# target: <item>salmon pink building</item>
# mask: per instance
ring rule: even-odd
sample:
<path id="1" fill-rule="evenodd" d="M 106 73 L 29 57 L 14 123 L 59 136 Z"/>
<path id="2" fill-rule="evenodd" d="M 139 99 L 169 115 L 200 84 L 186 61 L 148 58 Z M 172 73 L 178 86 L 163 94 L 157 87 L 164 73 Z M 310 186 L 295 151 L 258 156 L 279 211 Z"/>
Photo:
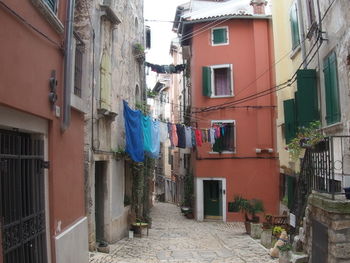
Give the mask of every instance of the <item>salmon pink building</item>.
<path id="1" fill-rule="evenodd" d="M 273 214 L 278 213 L 279 193 L 278 158 L 276 151 L 276 143 L 275 124 L 276 114 L 273 71 L 273 52 L 271 17 L 265 14 L 266 5 L 265 1 L 214 1 L 192 0 L 190 5 L 179 6 L 175 20 L 183 49 L 191 54 L 187 62 L 191 67 L 192 124 L 200 129 L 219 128 L 221 134 L 214 144 L 205 141 L 193 154 L 195 197 L 195 215 L 197 220 L 214 219 L 225 221 L 243 220 L 242 215 L 229 209 L 229 203 L 233 202 L 235 196 L 239 195 L 247 199 L 259 199 L 263 201 L 266 213 Z"/>

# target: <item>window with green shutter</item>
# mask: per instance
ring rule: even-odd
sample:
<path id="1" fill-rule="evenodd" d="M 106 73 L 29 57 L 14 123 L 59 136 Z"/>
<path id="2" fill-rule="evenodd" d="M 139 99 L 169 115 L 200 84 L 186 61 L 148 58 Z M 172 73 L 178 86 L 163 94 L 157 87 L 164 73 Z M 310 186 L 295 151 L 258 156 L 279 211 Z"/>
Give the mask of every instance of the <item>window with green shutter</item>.
<path id="1" fill-rule="evenodd" d="M 332 124 L 340 121 L 341 114 L 340 110 L 339 95 L 338 76 L 337 71 L 337 64 L 336 55 L 334 51 L 324 60 L 323 69 L 325 85 L 326 112 L 326 120 L 327 124 Z"/>
<path id="2" fill-rule="evenodd" d="M 290 22 L 291 26 L 292 42 L 292 49 L 294 49 L 299 46 L 300 42 L 299 30 L 298 17 L 298 11 L 296 1 L 292 6 L 290 12 Z"/>
<path id="3" fill-rule="evenodd" d="M 302 70 L 297 70 L 297 91 L 295 95 L 295 103 L 296 111 L 297 123 L 299 127 L 308 127 L 311 122 L 319 120 L 318 95 L 317 89 L 316 70 L 312 69 L 306 69 Z"/>
<path id="4" fill-rule="evenodd" d="M 210 97 L 211 95 L 211 68 L 209 67 L 203 67 L 202 70 L 202 92 L 203 96 L 205 96 Z"/>
<path id="5" fill-rule="evenodd" d="M 283 101 L 284 108 L 285 128 L 285 135 L 286 143 L 288 144 L 296 135 L 297 130 L 296 115 L 295 101 L 294 99 L 291 99 Z"/>
<path id="6" fill-rule="evenodd" d="M 212 45 L 219 45 L 228 44 L 228 28 L 226 27 L 222 27 L 218 28 L 213 28 L 212 31 Z"/>
<path id="7" fill-rule="evenodd" d="M 58 1 L 54 0 L 44 0 L 44 1 L 51 10 L 55 13 L 56 11 L 56 2 Z"/>

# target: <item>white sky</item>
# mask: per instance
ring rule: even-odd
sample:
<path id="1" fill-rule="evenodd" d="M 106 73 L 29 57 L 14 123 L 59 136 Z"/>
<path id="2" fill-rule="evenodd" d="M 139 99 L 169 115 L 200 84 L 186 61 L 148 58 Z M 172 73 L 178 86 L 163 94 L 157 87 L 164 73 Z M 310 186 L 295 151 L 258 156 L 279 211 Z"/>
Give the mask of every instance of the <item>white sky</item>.
<path id="1" fill-rule="evenodd" d="M 171 40 L 175 38 L 176 34 L 172 30 L 172 23 L 168 22 L 151 22 L 145 21 L 146 25 L 150 26 L 151 30 L 151 49 L 147 51 L 147 62 L 160 65 L 167 64 L 171 63 L 171 58 L 169 54 Z M 176 8 L 178 5 L 191 1 L 189 0 L 144 0 L 144 14 L 145 20 L 173 21 L 175 16 Z"/>

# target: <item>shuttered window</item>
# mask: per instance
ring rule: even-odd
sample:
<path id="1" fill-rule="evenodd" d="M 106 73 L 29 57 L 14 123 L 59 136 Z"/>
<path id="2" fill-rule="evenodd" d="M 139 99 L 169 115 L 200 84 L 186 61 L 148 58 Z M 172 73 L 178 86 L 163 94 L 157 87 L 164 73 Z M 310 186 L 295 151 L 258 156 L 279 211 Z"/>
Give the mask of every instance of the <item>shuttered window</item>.
<path id="1" fill-rule="evenodd" d="M 319 120 L 318 97 L 316 77 L 316 70 L 312 69 L 307 69 L 303 70 L 298 70 L 297 75 L 297 92 L 295 96 L 296 113 L 297 119 L 297 123 L 299 127 L 308 127 L 311 122 Z"/>
<path id="2" fill-rule="evenodd" d="M 102 58 L 100 70 L 100 105 L 102 109 L 110 110 L 111 108 L 110 89 L 111 91 L 111 59 L 109 55 L 105 52 L 104 51 Z"/>
<path id="3" fill-rule="evenodd" d="M 326 112 L 326 118 L 327 124 L 332 124 L 340 121 L 340 113 L 339 92 L 338 81 L 337 68 L 337 64 L 336 55 L 333 51 L 324 61 L 324 65 L 323 69 L 325 85 Z"/>
<path id="4" fill-rule="evenodd" d="M 202 70 L 202 92 L 203 96 L 211 97 L 211 68 L 209 67 L 203 67 Z"/>
<path id="5" fill-rule="evenodd" d="M 228 28 L 226 27 L 222 27 L 220 28 L 216 28 L 212 29 L 212 45 L 217 45 L 228 44 Z"/>
<path id="6" fill-rule="evenodd" d="M 51 10 L 55 13 L 56 11 L 56 2 L 58 1 L 54 0 L 44 0 L 44 1 Z"/>
<path id="7" fill-rule="evenodd" d="M 299 46 L 300 42 L 299 30 L 298 19 L 298 14 L 297 5 L 298 4 L 294 3 L 291 8 L 290 13 L 291 35 L 292 33 L 292 49 L 294 49 Z"/>
<path id="8" fill-rule="evenodd" d="M 285 130 L 285 137 L 287 145 L 296 135 L 297 129 L 296 117 L 295 100 L 293 99 L 288 99 L 290 100 L 286 100 L 283 102 L 284 106 Z"/>

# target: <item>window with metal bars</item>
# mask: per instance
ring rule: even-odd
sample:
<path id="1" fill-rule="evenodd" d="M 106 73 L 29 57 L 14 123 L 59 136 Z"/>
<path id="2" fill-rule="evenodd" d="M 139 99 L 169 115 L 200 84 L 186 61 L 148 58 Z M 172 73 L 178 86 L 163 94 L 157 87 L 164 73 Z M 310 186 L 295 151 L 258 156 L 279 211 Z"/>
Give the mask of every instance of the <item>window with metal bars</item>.
<path id="1" fill-rule="evenodd" d="M 57 9 L 57 0 L 43 0 L 50 9 L 55 13 L 56 13 Z"/>
<path id="2" fill-rule="evenodd" d="M 74 94 L 79 97 L 81 98 L 82 96 L 82 76 L 83 58 L 84 48 L 84 44 L 80 38 L 75 34 L 76 43 L 75 50 L 75 59 L 74 78 Z"/>

